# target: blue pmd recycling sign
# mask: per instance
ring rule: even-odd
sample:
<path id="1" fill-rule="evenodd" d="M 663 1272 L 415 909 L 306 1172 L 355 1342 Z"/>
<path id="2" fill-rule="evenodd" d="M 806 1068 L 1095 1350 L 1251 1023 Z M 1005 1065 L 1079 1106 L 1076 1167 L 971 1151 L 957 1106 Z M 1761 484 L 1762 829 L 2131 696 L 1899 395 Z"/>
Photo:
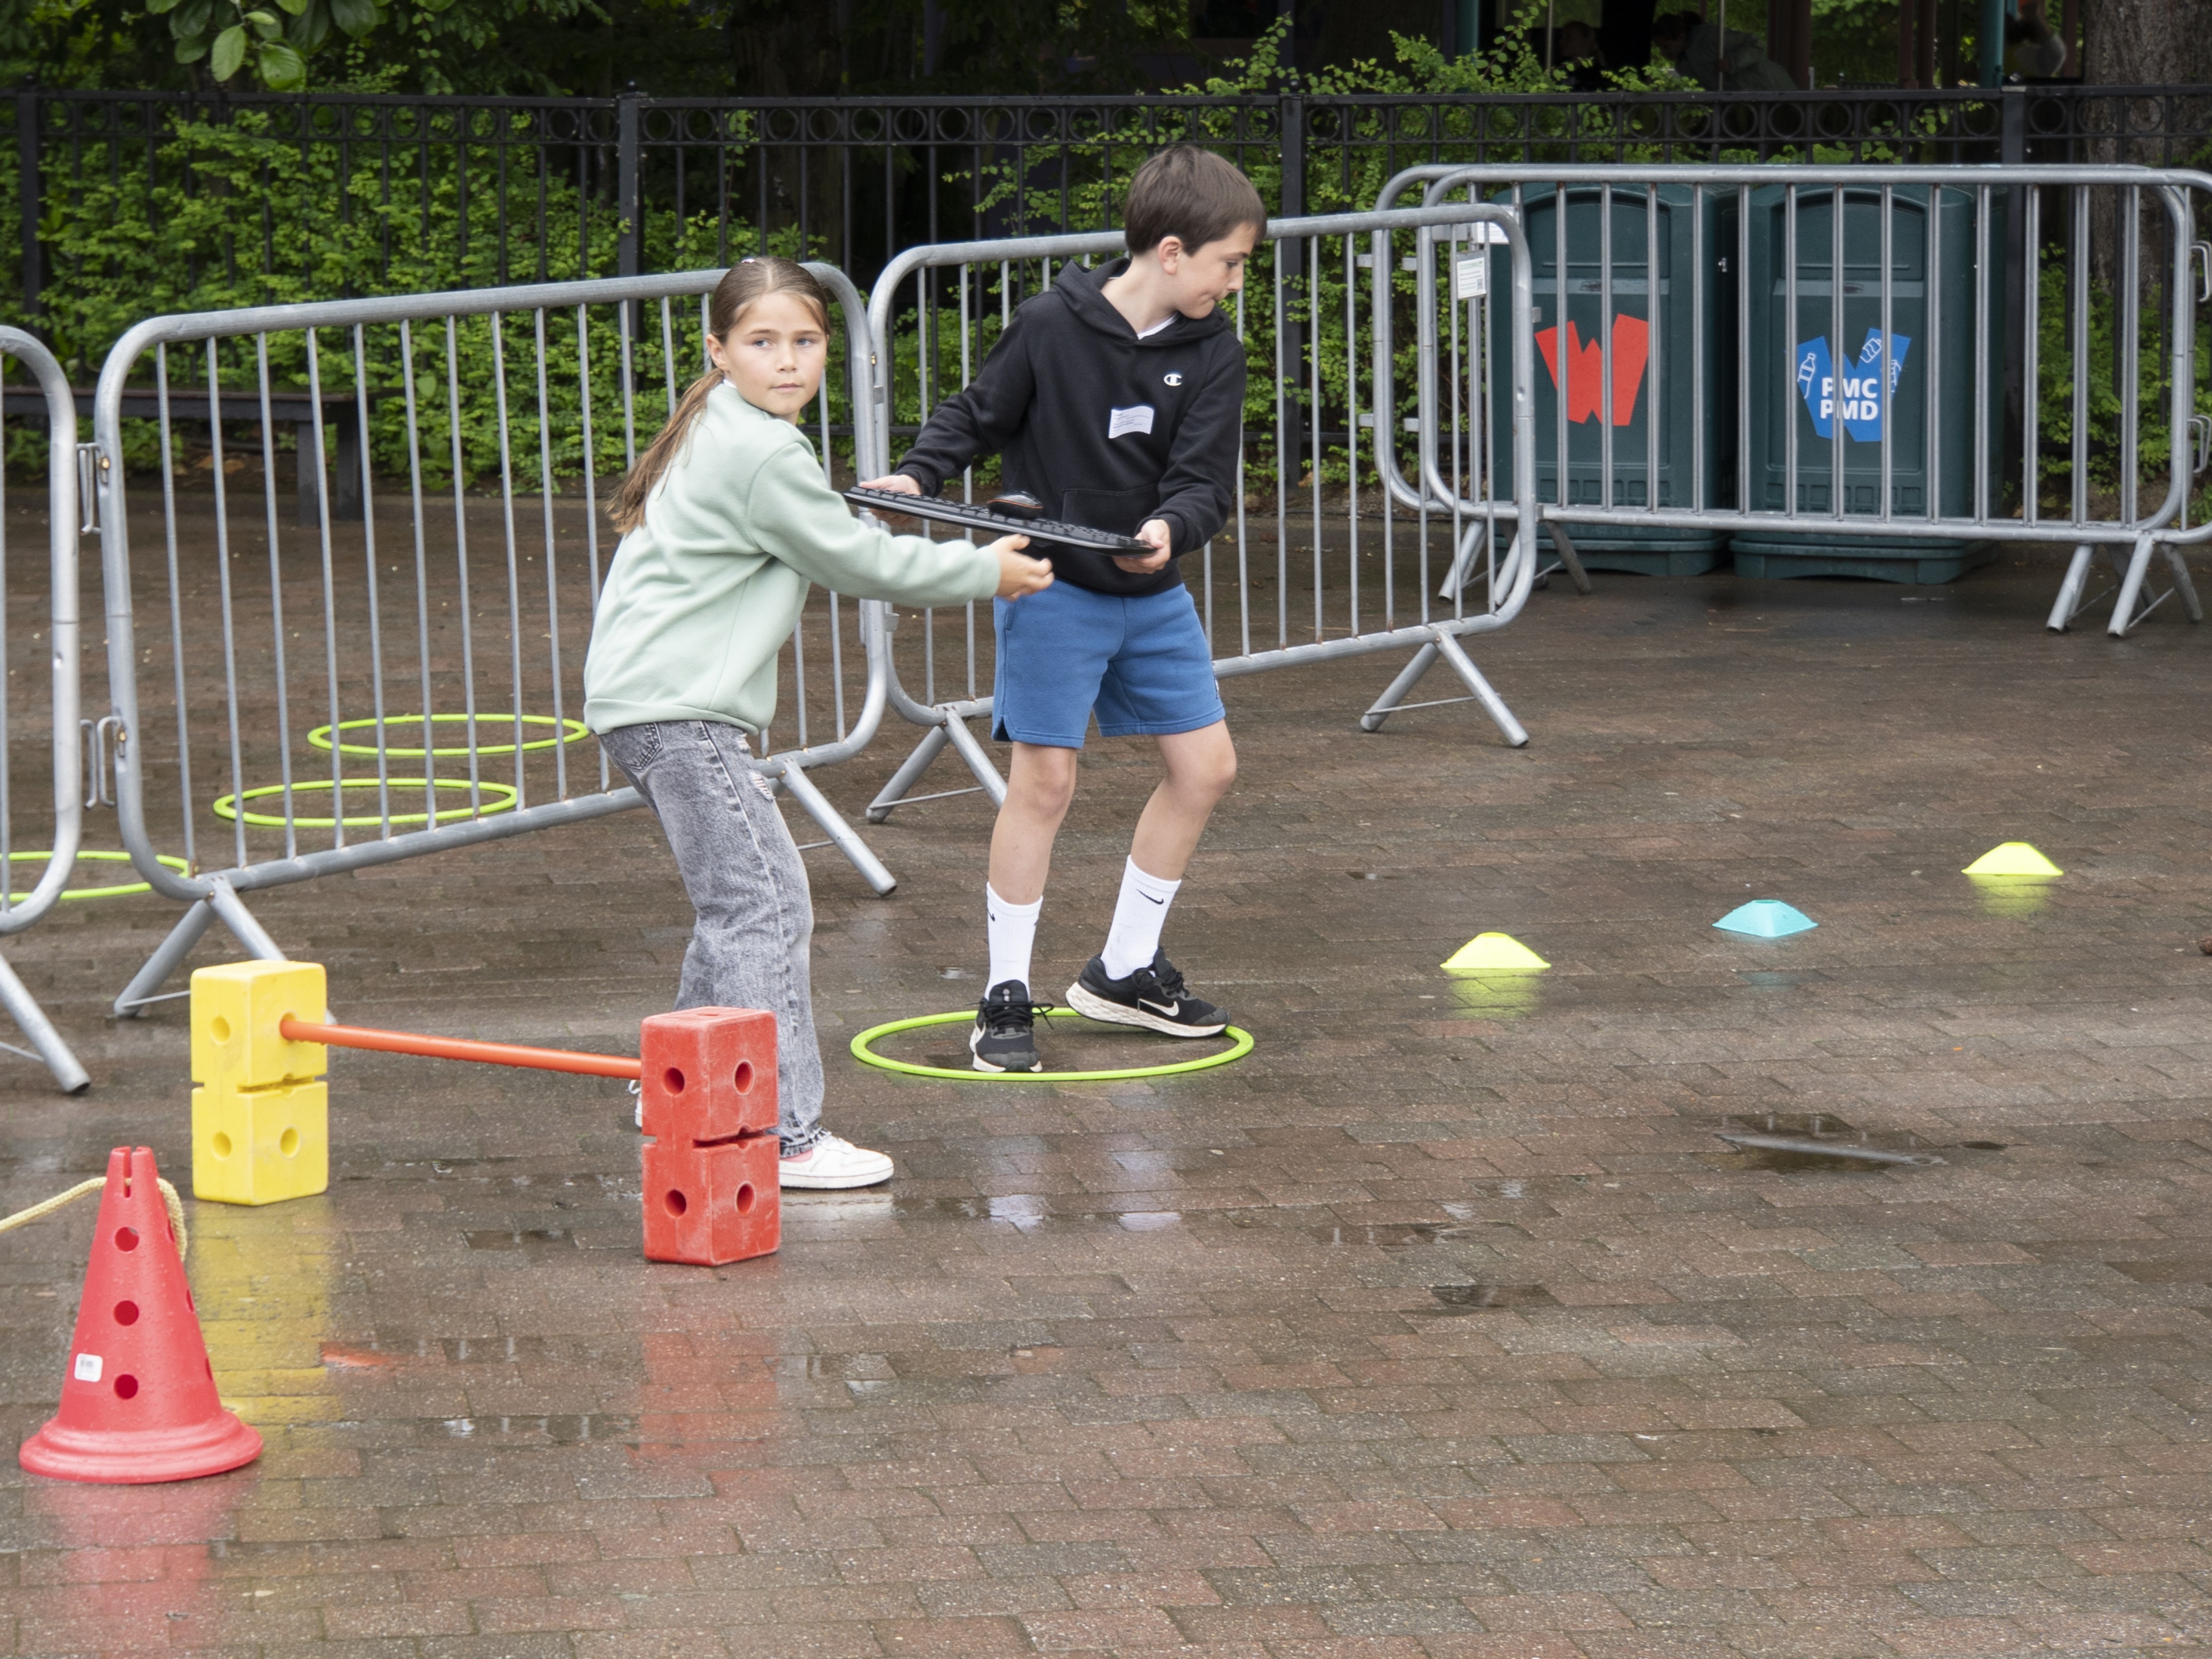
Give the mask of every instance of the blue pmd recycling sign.
<path id="1" fill-rule="evenodd" d="M 1870 327 L 1856 360 L 1846 367 L 1838 388 L 1829 342 L 1824 337 L 1800 343 L 1796 352 L 1795 374 L 1797 390 L 1804 399 L 1817 434 L 1825 440 L 1833 437 L 1833 417 L 1839 411 L 1847 434 L 1859 441 L 1880 441 L 1886 399 L 1880 380 L 1883 351 L 1881 331 Z M 1891 335 L 1889 391 L 1893 394 L 1901 376 L 1911 341 L 1907 336 Z"/>

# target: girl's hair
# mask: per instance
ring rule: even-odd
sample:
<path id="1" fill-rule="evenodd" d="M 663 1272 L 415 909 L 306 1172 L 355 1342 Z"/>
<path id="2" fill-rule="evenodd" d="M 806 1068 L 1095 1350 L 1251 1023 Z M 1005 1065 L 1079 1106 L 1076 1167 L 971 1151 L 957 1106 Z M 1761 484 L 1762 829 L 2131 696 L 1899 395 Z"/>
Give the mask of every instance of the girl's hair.
<path id="1" fill-rule="evenodd" d="M 829 329 L 829 298 L 821 283 L 799 263 L 772 255 L 745 259 L 726 273 L 713 290 L 708 307 L 708 330 L 716 339 L 726 340 L 748 308 L 765 296 L 780 292 L 793 294 L 811 309 L 826 336 Z M 625 534 L 643 522 L 647 501 L 686 441 L 713 389 L 725 380 L 722 371 L 711 368 L 689 386 L 666 424 L 636 462 L 616 495 L 610 510 L 617 529 Z"/>

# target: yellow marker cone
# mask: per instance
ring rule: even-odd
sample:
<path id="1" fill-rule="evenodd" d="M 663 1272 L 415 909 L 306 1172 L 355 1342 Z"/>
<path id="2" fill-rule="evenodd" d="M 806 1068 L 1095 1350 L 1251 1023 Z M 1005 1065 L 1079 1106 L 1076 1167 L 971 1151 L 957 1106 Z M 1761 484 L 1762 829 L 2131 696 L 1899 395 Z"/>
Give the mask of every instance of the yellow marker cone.
<path id="1" fill-rule="evenodd" d="M 1481 933 L 1454 953 L 1442 966 L 1443 971 L 1457 973 L 1523 973 L 1546 970 L 1551 964 L 1510 935 L 1498 931 Z"/>
<path id="2" fill-rule="evenodd" d="M 1970 876 L 2033 877 L 2056 877 L 2064 872 L 2032 845 L 2023 842 L 2007 842 L 1990 850 L 1961 872 Z"/>

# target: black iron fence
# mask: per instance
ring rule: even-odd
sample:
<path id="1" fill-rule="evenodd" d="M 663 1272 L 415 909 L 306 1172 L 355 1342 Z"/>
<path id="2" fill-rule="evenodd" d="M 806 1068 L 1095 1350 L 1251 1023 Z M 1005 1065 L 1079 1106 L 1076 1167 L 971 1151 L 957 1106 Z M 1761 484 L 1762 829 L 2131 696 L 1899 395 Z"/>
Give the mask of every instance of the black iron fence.
<path id="1" fill-rule="evenodd" d="M 720 262 L 764 248 L 830 258 L 866 284 L 896 250 L 917 241 L 1109 224 L 1119 187 L 1146 155 L 1164 143 L 1195 139 L 1232 155 L 1281 213 L 1364 205 L 1397 168 L 1420 161 L 1680 161 L 1745 160 L 2192 162 L 2212 150 L 2212 88 L 2035 87 L 1991 90 L 1842 91 L 1795 94 L 1462 94 L 792 100 L 441 99 L 340 94 L 235 96 L 22 90 L 11 97 L 15 166 L 0 165 L 0 189 L 13 181 L 21 248 L 12 282 L 0 280 L 0 313 L 46 332 L 81 367 L 133 319 L 149 311 L 636 271 Z"/>

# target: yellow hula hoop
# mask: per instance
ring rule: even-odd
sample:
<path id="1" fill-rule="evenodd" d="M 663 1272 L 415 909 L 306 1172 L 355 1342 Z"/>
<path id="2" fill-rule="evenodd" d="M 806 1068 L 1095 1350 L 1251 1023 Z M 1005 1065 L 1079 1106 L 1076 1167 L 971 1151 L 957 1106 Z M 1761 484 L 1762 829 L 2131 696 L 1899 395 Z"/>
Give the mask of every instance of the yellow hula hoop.
<path id="1" fill-rule="evenodd" d="M 472 786 L 466 778 L 433 780 L 435 789 L 468 791 L 473 787 L 488 796 L 479 811 L 465 805 L 436 811 L 434 820 L 438 823 L 511 811 L 517 802 L 517 791 L 512 787 L 485 779 Z M 343 824 L 349 828 L 422 824 L 433 821 L 431 814 L 418 811 L 343 817 Z M 237 799 L 227 793 L 216 799 L 211 805 L 216 817 L 232 821 L 240 816 Z M 330 780 L 298 781 L 289 786 L 293 795 L 331 792 L 337 786 Z M 254 827 L 283 828 L 287 821 L 282 817 L 248 811 L 243 812 L 244 823 Z M 245 801 L 284 794 L 287 785 L 261 786 L 241 792 Z M 332 828 L 338 822 L 330 817 L 294 817 L 289 822 L 296 828 Z M 420 789 L 427 786 L 422 778 L 392 778 L 382 781 L 393 791 Z M 372 776 L 344 780 L 343 787 L 348 789 L 377 788 L 380 781 Z"/>
<path id="2" fill-rule="evenodd" d="M 523 752 L 543 750 L 585 740 L 591 733 L 581 721 L 568 718 L 480 712 L 472 716 L 464 712 L 428 715 L 429 722 L 514 726 L 556 728 L 557 734 L 522 743 Z M 421 758 L 426 752 L 422 748 L 386 746 L 380 750 L 374 744 L 338 743 L 341 754 L 374 757 L 380 754 L 394 758 Z M 331 727 L 328 724 L 311 730 L 307 738 L 312 746 L 327 751 L 332 747 Z M 386 715 L 380 723 L 386 728 L 422 726 L 426 718 L 420 714 Z M 336 729 L 341 733 L 360 730 L 374 731 L 380 723 L 374 717 L 341 721 Z M 510 743 L 477 745 L 473 752 L 481 757 L 514 754 L 516 744 Z M 472 751 L 465 745 L 456 747 L 434 747 L 428 751 L 432 757 L 465 757 Z"/>
<path id="3" fill-rule="evenodd" d="M 865 1064 L 903 1074 L 969 1082 L 1025 1083 L 1042 1084 L 1125 1080 L 1193 1073 L 1224 1066 L 1241 1059 L 1255 1046 L 1249 1032 L 1231 1024 L 1223 1033 L 1233 1041 L 1230 1048 L 1190 1060 L 1149 1066 L 1075 1072 L 991 1073 L 925 1066 L 893 1059 L 874 1053 L 872 1045 L 879 1039 L 915 1029 L 972 1021 L 975 1015 L 969 1010 L 917 1017 L 879 1024 L 858 1034 L 849 1045 L 854 1056 Z M 1055 1006 L 1045 1011 L 1048 1018 L 1083 1018 L 1073 1008 Z"/>
<path id="4" fill-rule="evenodd" d="M 102 887 L 64 890 L 58 896 L 62 902 L 92 900 L 129 896 L 151 891 L 150 884 L 137 882 Z M 76 856 L 78 860 L 109 863 L 130 863 L 130 854 L 122 851 L 80 849 Z M 52 850 L 21 850 L 9 852 L 9 861 L 51 861 Z M 181 874 L 189 872 L 189 866 L 183 858 L 173 855 L 157 855 L 159 863 Z M 20 904 L 29 901 L 31 894 L 9 892 L 9 903 Z"/>

